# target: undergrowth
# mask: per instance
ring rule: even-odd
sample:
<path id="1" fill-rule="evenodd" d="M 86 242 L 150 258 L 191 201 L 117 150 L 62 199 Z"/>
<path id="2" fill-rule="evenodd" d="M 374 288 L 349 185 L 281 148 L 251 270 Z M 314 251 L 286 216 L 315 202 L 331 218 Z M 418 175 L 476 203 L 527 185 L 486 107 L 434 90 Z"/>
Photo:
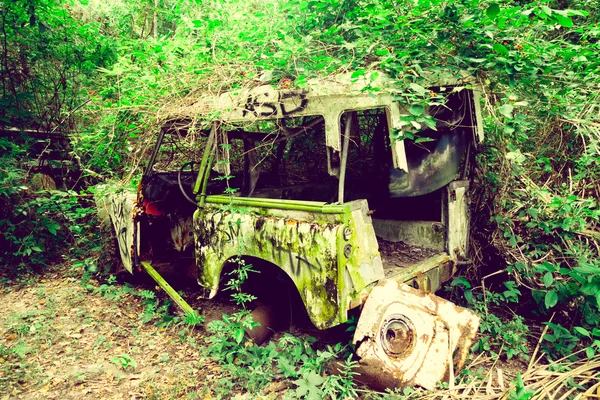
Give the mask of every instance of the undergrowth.
<path id="1" fill-rule="evenodd" d="M 29 173 L 20 166 L 21 155 L 26 151 L 26 147 L 14 144 L 0 137 L 0 263 L 5 266 L 0 272 L 6 279 L 12 279 L 22 273 L 38 271 L 58 260 L 68 252 L 73 256 L 83 256 L 89 250 L 98 250 L 92 233 L 96 223 L 94 218 L 96 211 L 87 195 L 70 190 L 42 190 L 33 186 Z"/>

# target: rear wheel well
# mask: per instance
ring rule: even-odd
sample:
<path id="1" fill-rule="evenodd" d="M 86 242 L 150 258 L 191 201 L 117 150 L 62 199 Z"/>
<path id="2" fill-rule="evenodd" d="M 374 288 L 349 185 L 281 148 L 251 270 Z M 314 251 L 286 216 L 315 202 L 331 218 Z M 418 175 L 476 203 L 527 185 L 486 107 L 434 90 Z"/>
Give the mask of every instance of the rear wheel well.
<path id="1" fill-rule="evenodd" d="M 240 257 L 241 264 L 237 257 L 232 257 L 225 262 L 221 271 L 221 291 L 226 288 L 230 279 L 236 279 L 234 272 L 237 267 L 241 265 L 251 265 L 250 271 L 241 288 L 245 293 L 253 295 L 256 299 L 251 302 L 250 307 L 254 308 L 262 304 L 273 306 L 280 317 L 282 323 L 292 324 L 296 326 L 308 324 L 312 325 L 303 300 L 293 280 L 285 271 L 275 264 L 257 257 L 247 256 Z"/>

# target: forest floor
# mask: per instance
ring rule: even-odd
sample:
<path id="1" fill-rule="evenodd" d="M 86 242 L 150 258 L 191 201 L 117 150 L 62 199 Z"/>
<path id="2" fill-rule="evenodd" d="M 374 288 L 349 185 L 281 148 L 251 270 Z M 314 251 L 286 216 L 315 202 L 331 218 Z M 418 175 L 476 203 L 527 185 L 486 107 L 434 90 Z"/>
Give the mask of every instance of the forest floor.
<path id="1" fill-rule="evenodd" d="M 66 276 L 61 270 L 44 274 L 25 286 L 6 286 L 0 290 L 0 360 L 0 399 L 82 399 L 192 398 L 213 399 L 211 383 L 220 378 L 220 366 L 202 353 L 204 328 L 159 327 L 151 323 L 144 323 L 145 306 L 140 298 L 124 293 L 118 299 L 109 299 L 89 287 L 98 288 L 99 284 L 92 280 L 83 286 L 80 278 Z M 226 312 L 228 305 L 204 310 L 207 320 L 219 318 L 221 311 Z"/>
<path id="2" fill-rule="evenodd" d="M 123 285 L 116 284 L 108 286 L 92 280 L 83 283 L 81 278 L 64 268 L 52 270 L 18 285 L 6 284 L 0 288 L 0 360 L 0 400 L 17 399 L 171 399 L 256 398 L 246 394 L 222 392 L 222 381 L 229 379 L 225 370 L 207 354 L 205 323 L 195 328 L 173 324 L 162 328 L 146 320 L 147 308 L 142 298 L 122 290 Z M 487 357 L 475 357 L 468 368 L 472 371 L 478 370 L 479 378 L 470 380 L 473 391 L 467 398 L 499 398 L 509 394 L 511 383 L 519 371 L 532 382 L 538 382 L 546 376 L 542 372 L 537 379 L 531 364 L 514 359 L 510 362 L 494 363 Z M 220 318 L 222 314 L 234 312 L 233 306 L 225 301 L 202 303 L 205 322 Z M 281 399 L 292 385 L 283 379 L 260 390 L 264 399 Z M 120 294 L 111 298 L 107 293 Z M 423 398 L 432 398 L 430 393 Z M 464 393 L 465 385 L 459 389 Z"/>

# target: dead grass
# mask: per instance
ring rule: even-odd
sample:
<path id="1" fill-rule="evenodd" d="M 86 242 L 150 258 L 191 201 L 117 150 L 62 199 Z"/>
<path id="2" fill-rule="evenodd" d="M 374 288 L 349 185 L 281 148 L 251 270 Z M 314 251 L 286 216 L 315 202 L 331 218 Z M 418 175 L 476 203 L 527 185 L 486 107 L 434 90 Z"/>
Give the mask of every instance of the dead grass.
<path id="1" fill-rule="evenodd" d="M 31 399 L 78 399 L 83 397 L 101 399 L 162 398 L 204 398 L 203 394 L 211 395 L 210 388 L 206 387 L 207 378 L 218 373 L 220 367 L 200 353 L 201 331 L 175 327 L 162 329 L 150 324 L 142 324 L 140 317 L 143 308 L 137 299 L 126 296 L 118 303 L 89 292 L 83 288 L 76 278 L 63 278 L 57 273 L 29 287 L 12 291 L 8 288 L 0 295 L 1 303 L 7 305 L 0 310 L 0 391 L 3 395 L 2 399 L 18 398 Z M 125 360 L 125 368 L 118 360 Z"/>

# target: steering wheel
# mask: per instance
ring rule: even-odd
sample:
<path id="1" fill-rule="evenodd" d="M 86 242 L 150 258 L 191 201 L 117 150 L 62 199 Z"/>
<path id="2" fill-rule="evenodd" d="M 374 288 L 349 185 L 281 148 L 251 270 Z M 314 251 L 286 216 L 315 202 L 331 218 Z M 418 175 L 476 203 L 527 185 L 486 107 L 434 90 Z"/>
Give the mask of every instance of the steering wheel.
<path id="1" fill-rule="evenodd" d="M 194 169 L 194 165 L 199 165 L 199 163 L 195 161 L 189 161 L 191 162 L 187 162 L 182 165 L 178 172 L 177 178 L 179 187 L 184 197 L 190 202 L 195 205 L 198 203 L 192 199 L 188 194 L 185 189 L 182 182 L 182 175 L 186 167 L 190 166 L 190 171 L 193 177 L 197 175 L 197 173 Z"/>

